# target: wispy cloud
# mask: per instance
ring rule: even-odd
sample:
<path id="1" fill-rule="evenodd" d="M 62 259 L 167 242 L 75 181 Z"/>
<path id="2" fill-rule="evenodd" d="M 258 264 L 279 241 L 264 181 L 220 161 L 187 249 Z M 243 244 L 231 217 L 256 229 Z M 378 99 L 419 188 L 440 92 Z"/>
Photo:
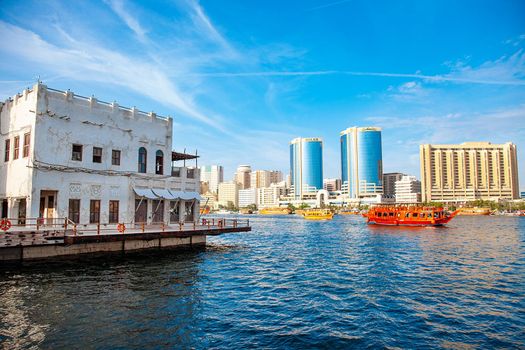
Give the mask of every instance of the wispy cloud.
<path id="1" fill-rule="evenodd" d="M 111 8 L 124 22 L 135 34 L 138 40 L 143 43 L 147 42 L 146 31 L 142 27 L 138 20 L 134 17 L 125 9 L 123 0 L 104 0 Z"/>
<path id="2" fill-rule="evenodd" d="M 324 4 L 307 9 L 306 11 L 313 11 L 322 9 L 350 2 L 351 0 L 340 0 L 338 1 L 332 2 Z"/>

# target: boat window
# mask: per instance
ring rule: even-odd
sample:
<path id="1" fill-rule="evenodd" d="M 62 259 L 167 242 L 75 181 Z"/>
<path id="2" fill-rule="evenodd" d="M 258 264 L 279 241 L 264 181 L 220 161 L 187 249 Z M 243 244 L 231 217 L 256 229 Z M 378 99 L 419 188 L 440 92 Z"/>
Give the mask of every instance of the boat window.
<path id="1" fill-rule="evenodd" d="M 418 214 L 414 212 L 413 214 L 412 212 L 412 217 L 415 218 L 419 217 L 418 216 Z"/>
<path id="2" fill-rule="evenodd" d="M 393 214 L 395 213 L 391 212 L 390 211 L 389 216 L 393 217 L 395 215 Z"/>
<path id="3" fill-rule="evenodd" d="M 406 213 L 405 216 L 407 218 L 411 217 L 410 216 L 410 213 Z"/>
<path id="4" fill-rule="evenodd" d="M 375 214 L 379 217 L 383 216 L 382 215 L 382 213 L 380 212 L 378 212 Z"/>
<path id="5" fill-rule="evenodd" d="M 420 218 L 424 218 L 425 217 L 425 213 L 420 213 Z"/>
<path id="6" fill-rule="evenodd" d="M 438 218 L 439 214 L 440 213 L 435 212 L 434 214 L 434 218 Z"/>
<path id="7" fill-rule="evenodd" d="M 427 215 L 428 218 L 432 218 L 432 214 L 430 211 Z"/>

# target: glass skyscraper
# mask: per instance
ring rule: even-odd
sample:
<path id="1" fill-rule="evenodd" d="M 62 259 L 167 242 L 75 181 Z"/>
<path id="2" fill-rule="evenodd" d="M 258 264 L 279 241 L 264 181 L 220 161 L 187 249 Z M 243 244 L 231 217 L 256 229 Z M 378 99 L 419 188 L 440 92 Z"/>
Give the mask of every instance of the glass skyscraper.
<path id="1" fill-rule="evenodd" d="M 358 198 L 364 196 L 371 195 L 382 194 L 383 190 L 382 183 L 382 156 L 381 129 L 376 127 L 352 127 L 340 132 L 341 156 L 342 182 L 342 191 L 347 194 L 352 198 Z"/>
<path id="2" fill-rule="evenodd" d="M 322 139 L 318 138 L 296 138 L 290 142 L 290 171 L 291 183 L 295 199 L 301 199 L 304 194 L 309 193 L 314 193 L 318 190 L 323 189 L 323 165 L 322 154 L 323 146 Z"/>

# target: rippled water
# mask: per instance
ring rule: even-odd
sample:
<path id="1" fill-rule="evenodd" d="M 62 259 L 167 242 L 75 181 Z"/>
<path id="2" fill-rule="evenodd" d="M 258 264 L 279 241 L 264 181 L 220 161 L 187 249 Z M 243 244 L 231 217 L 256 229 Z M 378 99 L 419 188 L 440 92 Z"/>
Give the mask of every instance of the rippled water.
<path id="1" fill-rule="evenodd" d="M 281 217 L 250 217 L 254 229 L 251 233 L 233 234 L 211 238 L 206 249 L 129 255 L 124 257 L 78 259 L 65 262 L 48 262 L 41 265 L 27 264 L 22 267 L 1 267 L 0 272 L 0 344 L 5 348 L 137 348 L 491 348 L 525 348 L 525 218 L 457 217 L 446 228 L 410 228 L 367 226 L 361 217 L 337 216 L 330 222 L 309 222 L 294 216 Z"/>

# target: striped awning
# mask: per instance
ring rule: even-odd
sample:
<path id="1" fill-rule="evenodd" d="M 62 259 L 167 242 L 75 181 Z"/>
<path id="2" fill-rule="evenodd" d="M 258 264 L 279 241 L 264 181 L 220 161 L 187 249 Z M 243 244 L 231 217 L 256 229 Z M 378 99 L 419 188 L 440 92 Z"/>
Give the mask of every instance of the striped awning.
<path id="1" fill-rule="evenodd" d="M 152 190 L 156 196 L 168 200 L 173 200 L 178 199 L 167 189 L 159 189 L 153 188 Z"/>
<path id="2" fill-rule="evenodd" d="M 187 200 L 194 200 L 192 199 L 200 200 L 201 198 L 198 192 L 192 192 L 176 191 L 170 190 L 170 191 L 174 197 L 178 198 L 176 199 Z"/>
<path id="3" fill-rule="evenodd" d="M 150 199 L 159 199 L 159 197 L 151 190 L 153 189 L 145 188 L 133 188 L 134 191 L 137 196 L 140 197 Z"/>

